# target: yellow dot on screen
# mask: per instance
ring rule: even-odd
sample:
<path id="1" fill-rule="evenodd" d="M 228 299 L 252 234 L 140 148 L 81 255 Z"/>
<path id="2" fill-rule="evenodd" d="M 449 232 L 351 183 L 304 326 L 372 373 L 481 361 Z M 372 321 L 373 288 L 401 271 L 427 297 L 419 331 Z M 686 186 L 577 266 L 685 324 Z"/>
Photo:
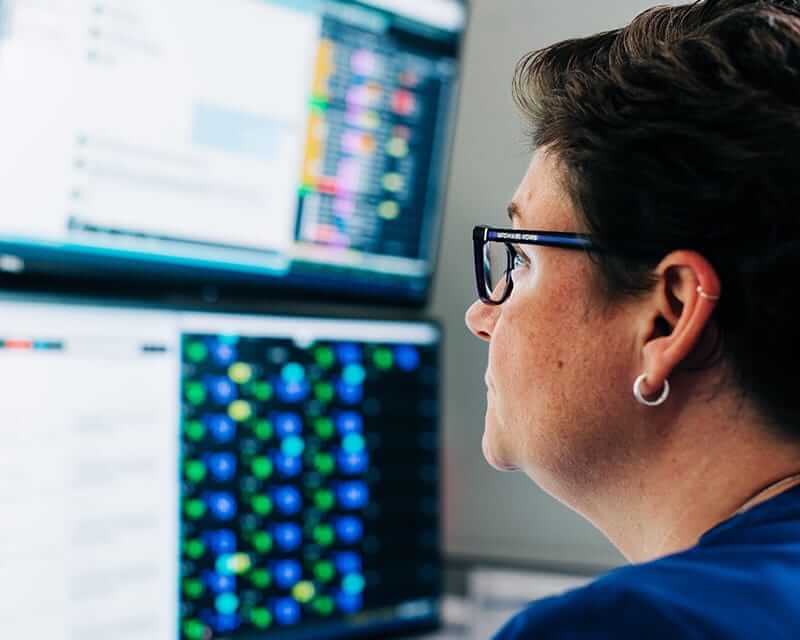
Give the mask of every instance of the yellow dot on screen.
<path id="1" fill-rule="evenodd" d="M 387 152 L 390 157 L 398 158 L 402 158 L 408 155 L 409 151 L 408 144 L 403 138 L 397 137 L 393 137 L 387 145 Z"/>
<path id="2" fill-rule="evenodd" d="M 400 174 L 394 173 L 388 173 L 383 177 L 382 184 L 387 191 L 394 192 L 398 192 L 402 190 L 405 184 L 405 180 Z"/>
<path id="3" fill-rule="evenodd" d="M 229 568 L 233 574 L 240 575 L 249 571 L 252 565 L 252 561 L 248 555 L 243 553 L 237 553 L 232 556 L 229 562 Z"/>
<path id="4" fill-rule="evenodd" d="M 361 119 L 361 123 L 363 127 L 371 130 L 375 130 L 380 126 L 381 122 L 380 115 L 373 111 L 368 111 L 363 114 Z M 374 143 L 367 149 L 364 150 L 370 152 L 374 151 Z"/>
<path id="5" fill-rule="evenodd" d="M 240 400 L 232 403 L 228 408 L 228 415 L 234 420 L 238 422 L 243 422 L 249 419 L 252 415 L 252 407 L 248 402 Z"/>
<path id="6" fill-rule="evenodd" d="M 391 201 L 385 201 L 378 206 L 378 213 L 381 218 L 388 220 L 393 220 L 399 217 L 400 213 L 400 208 L 397 202 Z"/>
<path id="7" fill-rule="evenodd" d="M 293 597 L 299 602 L 304 604 L 310 602 L 316 594 L 314 584 L 308 581 L 301 581 L 296 584 L 293 589 L 292 592 Z"/>
<path id="8" fill-rule="evenodd" d="M 251 366 L 245 363 L 234 363 L 229 369 L 228 373 L 231 380 L 238 384 L 246 384 L 253 378 L 253 370 Z"/>

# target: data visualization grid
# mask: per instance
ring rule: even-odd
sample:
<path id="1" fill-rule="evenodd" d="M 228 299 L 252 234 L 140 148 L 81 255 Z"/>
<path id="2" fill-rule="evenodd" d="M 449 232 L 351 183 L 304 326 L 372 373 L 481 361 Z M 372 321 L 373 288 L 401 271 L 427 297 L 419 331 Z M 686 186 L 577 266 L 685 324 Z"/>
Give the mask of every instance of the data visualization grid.
<path id="1" fill-rule="evenodd" d="M 203 640 L 214 637 L 249 638 L 270 629 L 312 628 L 387 611 L 401 599 L 409 602 L 437 595 L 440 587 L 438 547 L 437 409 L 436 349 L 428 345 L 341 342 L 329 340 L 300 344 L 291 338 L 190 334 L 182 337 L 181 576 L 181 638 Z"/>

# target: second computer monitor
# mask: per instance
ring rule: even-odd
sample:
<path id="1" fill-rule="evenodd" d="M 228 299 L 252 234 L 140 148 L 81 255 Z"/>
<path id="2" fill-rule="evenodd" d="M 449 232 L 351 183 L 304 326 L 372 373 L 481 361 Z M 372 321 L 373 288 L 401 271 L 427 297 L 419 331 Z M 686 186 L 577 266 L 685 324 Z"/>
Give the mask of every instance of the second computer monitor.
<path id="1" fill-rule="evenodd" d="M 439 546 L 438 437 L 438 329 L 430 324 L 233 315 L 2 300 L 0 304 L 0 377 L 4 382 L 2 405 L 3 464 L 0 503 L 12 515 L 3 529 L 0 561 L 6 578 L 0 636 L 95 640 L 126 637 L 159 640 L 225 638 L 332 638 L 432 624 L 437 620 L 442 574 Z"/>

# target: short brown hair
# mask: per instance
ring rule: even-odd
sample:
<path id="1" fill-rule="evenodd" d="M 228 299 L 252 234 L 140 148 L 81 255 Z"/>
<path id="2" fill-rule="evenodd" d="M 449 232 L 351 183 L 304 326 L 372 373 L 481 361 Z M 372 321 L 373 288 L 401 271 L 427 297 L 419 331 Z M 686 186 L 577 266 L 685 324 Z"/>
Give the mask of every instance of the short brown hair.
<path id="1" fill-rule="evenodd" d="M 527 55 L 518 63 L 513 84 L 514 98 L 530 125 L 533 148 L 546 147 L 556 153 L 565 170 L 566 186 L 587 228 L 605 251 L 594 258 L 610 299 L 633 295 L 652 288 L 652 269 L 672 249 L 693 249 L 707 256 L 721 277 L 723 294 L 713 324 L 722 338 L 720 354 L 731 363 L 739 385 L 782 433 L 800 439 L 800 379 L 795 362 L 800 344 L 800 309 L 797 283 L 800 267 L 800 2 L 791 0 L 708 0 L 687 5 L 654 8 L 638 16 L 626 27 L 585 38 L 565 41 Z"/>

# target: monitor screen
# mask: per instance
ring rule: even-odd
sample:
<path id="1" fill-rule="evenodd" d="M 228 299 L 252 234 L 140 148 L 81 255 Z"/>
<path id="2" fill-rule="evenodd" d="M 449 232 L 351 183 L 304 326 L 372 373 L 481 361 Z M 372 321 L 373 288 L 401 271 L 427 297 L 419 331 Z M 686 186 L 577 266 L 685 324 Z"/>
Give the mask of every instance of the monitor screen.
<path id="1" fill-rule="evenodd" d="M 7 638 L 184 640 L 282 638 L 289 640 L 348 637 L 436 623 L 442 584 L 438 516 L 438 329 L 431 324 L 233 315 L 8 301 L 0 299 L 0 354 L 2 454 L 0 500 L 5 516 L 0 536 L 0 635 Z"/>
<path id="2" fill-rule="evenodd" d="M 0 1 L 0 210 L 0 270 L 42 277 L 55 274 L 87 283 L 99 278 L 168 283 L 271 286 L 286 292 L 298 291 L 424 301 L 435 261 L 458 72 L 458 54 L 467 14 L 461 0 L 173 0 L 64 2 Z"/>

